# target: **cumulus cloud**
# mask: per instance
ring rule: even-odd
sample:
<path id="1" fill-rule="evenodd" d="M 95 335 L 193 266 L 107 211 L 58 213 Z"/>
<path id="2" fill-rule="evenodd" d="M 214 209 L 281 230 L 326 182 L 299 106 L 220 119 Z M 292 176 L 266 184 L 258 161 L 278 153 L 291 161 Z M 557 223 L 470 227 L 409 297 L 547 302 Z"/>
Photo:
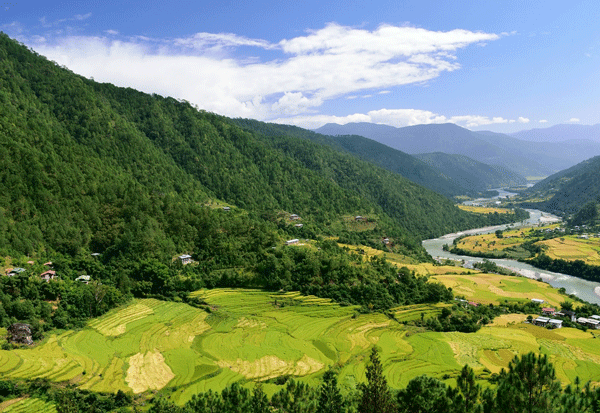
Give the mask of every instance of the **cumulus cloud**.
<path id="1" fill-rule="evenodd" d="M 530 119 L 523 117 L 519 117 L 518 120 L 519 123 L 529 123 L 530 121 Z"/>
<path id="2" fill-rule="evenodd" d="M 569 122 L 576 123 L 580 122 L 580 119 L 578 118 L 574 118 L 574 117 L 570 119 Z"/>
<path id="3" fill-rule="evenodd" d="M 416 83 L 420 84 L 461 67 L 455 53 L 462 48 L 499 39 L 500 35 L 458 29 L 444 32 L 411 27 L 381 26 L 373 30 L 353 28 L 331 23 L 321 29 L 310 31 L 305 35 L 273 43 L 265 40 L 248 38 L 231 33 L 201 33 L 174 39 L 153 39 L 139 36 L 126 38 L 113 31 L 107 31 L 107 36 L 73 36 L 45 38 L 43 42 L 28 38 L 24 42 L 38 52 L 80 74 L 101 81 L 187 100 L 203 109 L 234 117 L 250 117 L 263 120 L 278 119 L 283 116 L 314 115 L 324 102 L 343 97 L 363 96 L 387 93 L 390 88 Z M 270 51 L 273 60 L 264 61 L 253 55 L 240 55 L 247 47 Z M 467 124 L 498 123 L 500 118 L 489 119 L 475 117 Z M 85 19 L 90 15 L 80 15 L 71 19 Z M 56 23 L 43 20 L 43 24 L 52 25 Z"/>
<path id="4" fill-rule="evenodd" d="M 549 121 L 545 119 L 541 119 L 543 120 L 539 120 L 539 123 L 546 123 Z"/>
<path id="5" fill-rule="evenodd" d="M 451 116 L 449 117 L 426 110 L 412 109 L 382 109 L 370 111 L 366 114 L 356 113 L 351 115 L 345 116 L 309 115 L 297 116 L 286 118 L 278 118 L 272 121 L 278 123 L 289 124 L 311 129 L 315 129 L 327 123 L 336 123 L 341 125 L 354 122 L 366 122 L 390 125 L 397 127 L 411 126 L 422 124 L 432 124 L 453 123 L 463 127 L 470 128 L 494 124 L 501 124 L 510 123 L 510 121 L 502 117 L 492 117 L 473 115 Z"/>

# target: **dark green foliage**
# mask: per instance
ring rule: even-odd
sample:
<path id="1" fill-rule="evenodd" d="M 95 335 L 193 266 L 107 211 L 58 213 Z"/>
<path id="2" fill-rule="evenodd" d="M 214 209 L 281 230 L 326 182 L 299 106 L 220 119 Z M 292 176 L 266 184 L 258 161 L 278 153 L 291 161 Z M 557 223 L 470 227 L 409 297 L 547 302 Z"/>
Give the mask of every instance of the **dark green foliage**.
<path id="1" fill-rule="evenodd" d="M 484 191 L 490 188 L 494 188 L 525 185 L 527 181 L 524 177 L 506 168 L 496 165 L 489 165 L 475 160 L 463 155 L 438 152 L 432 153 L 413 155 L 431 166 L 437 169 L 457 183 L 471 191 Z"/>
<path id="2" fill-rule="evenodd" d="M 406 388 L 399 391 L 397 395 L 398 411 L 401 413 L 445 413 L 451 411 L 452 403 L 452 399 L 449 394 L 450 388 L 440 381 L 434 378 L 423 375 L 410 380 Z"/>
<path id="3" fill-rule="evenodd" d="M 317 411 L 320 413 L 345 413 L 346 411 L 345 402 L 339 390 L 337 383 L 337 374 L 330 369 L 323 375 L 323 382 L 320 389 L 318 408 Z"/>
<path id="4" fill-rule="evenodd" d="M 561 384 L 557 379 L 553 365 L 548 360 L 546 355 L 537 355 L 533 353 L 527 353 L 520 358 L 516 356 L 509 364 L 508 371 L 502 371 L 496 398 L 496 408 L 498 412 L 515 413 L 545 413 L 553 411 L 560 395 Z"/>
<path id="5" fill-rule="evenodd" d="M 378 353 L 377 349 L 373 346 L 369 359 L 369 363 L 366 371 L 367 383 L 360 386 L 361 397 L 358 408 L 358 413 L 391 413 L 396 411 L 396 406 L 390 390 L 387 384 L 387 381 L 383 374 L 383 368 Z"/>
<path id="6" fill-rule="evenodd" d="M 523 203 L 524 206 L 535 208 L 561 215 L 577 214 L 583 206 L 588 207 L 588 202 L 598 203 L 600 196 L 600 156 L 596 156 L 578 164 L 570 168 L 559 172 L 539 182 L 522 195 L 523 198 L 544 198 L 551 197 L 547 201 L 532 203 Z"/>

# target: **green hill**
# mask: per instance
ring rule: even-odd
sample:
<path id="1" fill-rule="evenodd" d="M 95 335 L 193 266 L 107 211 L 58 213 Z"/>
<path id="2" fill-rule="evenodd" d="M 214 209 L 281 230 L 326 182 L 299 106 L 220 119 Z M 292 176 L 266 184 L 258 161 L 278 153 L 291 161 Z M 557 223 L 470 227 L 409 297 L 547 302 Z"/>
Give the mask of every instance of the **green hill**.
<path id="1" fill-rule="evenodd" d="M 508 186 L 519 186 L 527 184 L 526 178 L 508 169 L 498 165 L 488 165 L 463 155 L 434 152 L 435 153 L 418 154 L 414 156 L 431 166 L 439 170 L 454 181 L 459 183 L 463 188 L 468 188 L 472 191 L 484 191 L 493 188 Z"/>
<path id="2" fill-rule="evenodd" d="M 22 266 L 33 258 L 36 262 L 53 261 L 61 278 L 73 280 L 84 273 L 105 284 L 138 296 L 185 297 L 185 291 L 204 286 L 249 286 L 276 289 L 302 289 L 341 301 L 387 307 L 402 298 L 390 296 L 386 286 L 396 275 L 396 268 L 360 260 L 325 238 L 331 236 L 345 242 L 399 252 L 416 260 L 429 260 L 418 240 L 461 229 L 503 222 L 517 218 L 506 215 L 479 216 L 459 210 L 448 199 L 387 170 L 330 147 L 289 135 L 267 135 L 239 127 L 232 119 L 197 110 L 188 103 L 88 80 L 60 67 L 1 34 L 0 43 L 0 267 Z M 184 267 L 172 264 L 173 257 L 185 253 L 191 254 L 197 264 Z M 310 239 L 306 249 L 283 248 L 284 241 L 295 238 Z M 302 227 L 295 226 L 290 214 L 300 214 Z M 336 287 L 322 288 L 328 276 Z M 91 252 L 102 253 L 98 260 L 89 258 Z M 354 219 L 357 214 L 366 218 L 358 224 Z"/>
<path id="3" fill-rule="evenodd" d="M 598 202 L 600 198 L 600 156 L 596 156 L 578 164 L 568 169 L 558 172 L 539 182 L 527 191 L 523 196 L 529 199 L 544 201 L 533 202 L 526 204 L 546 211 L 565 215 L 577 213 L 585 204 L 592 202 Z"/>

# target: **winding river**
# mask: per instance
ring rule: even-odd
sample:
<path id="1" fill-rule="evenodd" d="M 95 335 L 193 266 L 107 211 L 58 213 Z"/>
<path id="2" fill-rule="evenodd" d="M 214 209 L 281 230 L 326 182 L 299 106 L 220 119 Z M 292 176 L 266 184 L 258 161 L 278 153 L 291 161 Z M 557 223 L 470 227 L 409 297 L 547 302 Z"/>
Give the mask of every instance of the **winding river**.
<path id="1" fill-rule="evenodd" d="M 530 265 L 509 259 L 489 259 L 498 265 L 509 269 L 526 277 L 536 279 L 540 278 L 555 288 L 565 288 L 567 294 L 573 294 L 586 301 L 600 305 L 600 283 L 588 281 L 564 274 L 541 270 Z M 531 217 L 522 223 L 487 227 L 469 230 L 445 235 L 438 238 L 423 241 L 423 246 L 431 256 L 435 258 L 459 260 L 463 261 L 468 268 L 475 262 L 482 262 L 484 258 L 473 257 L 454 254 L 443 250 L 443 244 L 451 245 L 454 239 L 464 234 L 481 234 L 494 232 L 499 229 L 513 228 L 560 221 L 560 218 L 538 210 L 528 209 Z M 506 196 L 512 194 L 500 190 L 500 196 Z"/>

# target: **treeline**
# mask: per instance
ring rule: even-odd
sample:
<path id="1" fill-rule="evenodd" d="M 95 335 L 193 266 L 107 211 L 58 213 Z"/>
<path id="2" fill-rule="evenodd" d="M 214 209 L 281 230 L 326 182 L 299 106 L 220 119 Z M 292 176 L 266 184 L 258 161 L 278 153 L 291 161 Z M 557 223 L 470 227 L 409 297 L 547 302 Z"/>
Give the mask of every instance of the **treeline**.
<path id="1" fill-rule="evenodd" d="M 527 261 L 526 262 L 536 267 L 541 269 L 570 275 L 588 280 L 597 282 L 600 281 L 600 266 L 596 266 L 587 264 L 582 260 L 576 260 L 572 261 L 560 259 L 553 259 L 543 253 Z"/>
<path id="2" fill-rule="evenodd" d="M 358 385 L 355 391 L 344 394 L 340 391 L 335 370 L 329 370 L 324 374 L 321 385 L 317 388 L 289 379 L 280 390 L 270 398 L 265 394 L 260 383 L 256 383 L 252 391 L 235 382 L 221 392 L 196 393 L 184 406 L 177 406 L 162 396 L 155 397 L 150 401 L 152 405 L 148 411 L 152 413 L 265 413 L 285 412 L 304 413 L 520 413 L 600 413 L 600 389 L 591 387 L 590 383 L 582 385 L 577 377 L 573 384 L 563 387 L 557 377 L 554 367 L 545 355 L 530 353 L 514 357 L 506 369 L 493 376 L 492 386 L 481 386 L 480 381 L 471 367 L 465 365 L 455 378 L 457 385 L 451 386 L 437 379 L 423 375 L 411 379 L 405 388 L 397 391 L 389 389 L 377 350 L 373 348 L 366 369 L 366 382 Z M 0 380 L 0 400 L 13 398 L 28 394 L 55 404 L 57 412 L 129 412 L 137 409 L 144 400 L 119 391 L 114 395 L 102 395 L 72 388 L 58 388 L 43 380 L 27 384 Z"/>

